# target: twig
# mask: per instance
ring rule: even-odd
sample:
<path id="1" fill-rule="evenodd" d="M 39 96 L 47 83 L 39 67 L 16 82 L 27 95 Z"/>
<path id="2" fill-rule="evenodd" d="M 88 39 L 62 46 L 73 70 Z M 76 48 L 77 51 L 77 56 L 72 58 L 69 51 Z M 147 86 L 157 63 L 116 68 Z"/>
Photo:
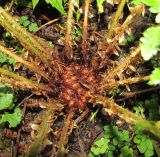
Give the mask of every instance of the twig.
<path id="1" fill-rule="evenodd" d="M 158 90 L 160 89 L 160 86 L 156 87 L 153 87 L 148 89 L 140 90 L 142 91 L 129 92 L 124 94 L 123 96 L 128 98 L 131 97 L 135 96 L 136 95 L 145 93 L 153 91 Z"/>
<path id="2" fill-rule="evenodd" d="M 42 29 L 46 26 L 51 24 L 59 20 L 59 18 L 57 18 L 55 19 L 50 21 L 42 25 L 38 28 L 36 32 L 34 32 L 34 34 L 41 30 Z"/>

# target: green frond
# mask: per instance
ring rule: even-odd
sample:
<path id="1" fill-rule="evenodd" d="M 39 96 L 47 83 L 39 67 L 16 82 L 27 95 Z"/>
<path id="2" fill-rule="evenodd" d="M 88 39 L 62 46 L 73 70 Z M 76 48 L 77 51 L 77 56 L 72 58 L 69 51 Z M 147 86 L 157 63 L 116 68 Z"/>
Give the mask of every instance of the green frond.
<path id="1" fill-rule="evenodd" d="M 143 34 L 143 37 L 140 38 L 141 44 L 140 49 L 141 47 L 141 54 L 144 60 L 148 60 L 152 58 L 153 56 L 157 54 L 157 53 L 160 49 L 160 26 L 156 26 L 158 27 L 151 27 L 146 30 Z"/>

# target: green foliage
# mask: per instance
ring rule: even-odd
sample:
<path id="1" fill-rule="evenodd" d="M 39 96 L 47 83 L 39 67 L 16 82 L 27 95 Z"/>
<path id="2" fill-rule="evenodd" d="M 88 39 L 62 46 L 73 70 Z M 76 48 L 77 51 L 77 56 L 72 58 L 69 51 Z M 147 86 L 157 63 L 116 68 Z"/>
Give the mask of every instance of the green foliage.
<path id="1" fill-rule="evenodd" d="M 15 108 L 14 111 L 14 113 L 9 114 L 11 113 L 4 113 L 0 119 L 0 124 L 5 122 L 9 122 L 9 127 L 11 128 L 12 127 L 16 127 L 19 123 L 20 125 L 20 123 L 22 119 L 22 114 L 20 109 L 19 108 Z"/>
<path id="2" fill-rule="evenodd" d="M 12 89 L 2 84 L 0 84 L 0 108 L 1 112 L 0 119 L 0 124 L 5 122 L 9 122 L 9 127 L 15 127 L 19 124 L 22 119 L 22 114 L 20 109 L 19 108 L 15 108 L 14 111 L 14 113 L 6 113 L 8 112 L 3 113 L 4 110 L 11 110 L 14 106 L 15 104 L 13 103 L 14 99 L 14 94 Z"/>
<path id="3" fill-rule="evenodd" d="M 0 63 L 6 63 L 13 64 L 15 60 L 13 58 L 7 57 L 1 50 L 0 52 Z"/>
<path id="4" fill-rule="evenodd" d="M 8 87 L 2 84 L 0 84 L 0 110 L 9 109 L 11 109 L 13 106 L 14 94 L 11 88 Z"/>
<path id="5" fill-rule="evenodd" d="M 95 0 L 97 1 L 98 11 L 99 13 L 103 13 L 104 12 L 103 3 L 107 0 Z"/>
<path id="6" fill-rule="evenodd" d="M 150 7 L 150 12 L 153 13 L 160 13 L 160 1 L 158 0 L 132 0 L 132 3 L 136 5 L 143 3 L 144 4 Z"/>
<path id="7" fill-rule="evenodd" d="M 156 85 L 160 84 L 160 68 L 155 68 L 155 70 L 153 70 L 151 75 L 150 76 L 149 85 Z"/>
<path id="8" fill-rule="evenodd" d="M 124 46 L 128 44 L 133 43 L 136 37 L 132 34 L 131 34 L 126 37 L 121 41 L 120 40 L 120 45 Z"/>
<path id="9" fill-rule="evenodd" d="M 139 131 L 135 131 L 136 136 L 134 138 L 134 142 L 137 146 L 138 149 L 140 153 L 144 154 L 145 157 L 149 157 L 154 155 L 154 150 L 152 142 L 148 135 L 144 134 L 144 133 Z"/>
<path id="10" fill-rule="evenodd" d="M 40 0 L 32 0 L 33 8 L 35 8 L 39 1 Z"/>
<path id="11" fill-rule="evenodd" d="M 25 27 L 31 32 L 36 32 L 38 29 L 39 28 L 37 24 L 36 23 L 32 23 L 29 21 L 29 17 L 27 16 L 22 16 L 19 21 L 19 23 Z"/>
<path id="12" fill-rule="evenodd" d="M 38 27 L 37 23 L 31 23 L 28 28 L 30 32 L 36 32 L 37 31 L 39 27 Z"/>
<path id="13" fill-rule="evenodd" d="M 90 152 L 89 157 L 93 157 L 98 156 L 102 154 L 107 154 L 108 157 L 113 157 L 115 152 L 115 151 L 120 150 L 119 155 L 120 153 L 120 157 L 133 157 L 133 149 L 129 147 L 130 143 L 130 139 L 129 132 L 127 130 L 119 131 L 117 126 L 107 125 L 108 126 L 104 126 L 104 137 L 96 141 L 92 147 Z"/>
<path id="14" fill-rule="evenodd" d="M 25 0 L 15 0 L 15 4 L 19 5 L 20 6 L 31 8 L 33 8 L 32 2 Z"/>
<path id="15" fill-rule="evenodd" d="M 141 54 L 144 59 L 144 60 L 148 60 L 152 58 L 153 56 L 157 54 L 157 53 L 160 49 L 160 26 L 156 26 L 158 27 L 151 27 L 146 30 L 143 34 L 143 37 L 140 38 L 141 44 Z"/>
<path id="16" fill-rule="evenodd" d="M 160 13 L 158 13 L 155 20 L 156 20 L 156 23 L 160 23 Z"/>
<path id="17" fill-rule="evenodd" d="M 63 5 L 63 1 L 61 0 L 45 0 L 46 3 L 51 5 L 51 6 L 56 8 L 61 14 L 66 15 L 66 11 L 64 9 Z M 40 0 L 32 0 L 33 7 L 34 9 L 37 5 L 39 1 Z"/>
<path id="18" fill-rule="evenodd" d="M 149 9 L 151 13 L 156 13 L 157 14 L 156 18 L 156 22 L 159 23 L 160 23 L 160 1 L 158 0 L 132 0 L 132 3 L 136 5 L 137 5 L 142 3 L 146 5 L 151 9 Z"/>
<path id="19" fill-rule="evenodd" d="M 153 121 L 160 120 L 159 107 L 159 101 L 160 99 L 158 94 L 153 94 L 150 99 L 147 99 L 143 102 L 137 102 L 134 108 L 134 109 L 138 115 L 139 115 L 143 117 L 144 117 L 144 112 L 146 117 L 146 118 Z"/>
<path id="20" fill-rule="evenodd" d="M 149 137 L 148 135 L 147 135 L 143 132 L 136 129 L 135 131 L 135 135 L 134 137 L 130 136 L 129 131 L 126 130 L 120 131 L 117 126 L 109 125 L 105 126 L 104 127 L 104 135 L 101 139 L 97 140 L 91 148 L 91 150 L 89 154 L 89 157 L 98 157 L 102 155 L 104 155 L 108 157 L 113 157 L 118 154 L 119 154 L 119 157 L 133 157 L 134 155 L 134 151 L 133 147 L 135 147 L 136 146 L 139 151 L 139 153 L 144 154 L 145 157 L 150 157 L 154 155 L 154 150 L 152 141 Z M 132 141 L 133 139 L 133 143 Z"/>

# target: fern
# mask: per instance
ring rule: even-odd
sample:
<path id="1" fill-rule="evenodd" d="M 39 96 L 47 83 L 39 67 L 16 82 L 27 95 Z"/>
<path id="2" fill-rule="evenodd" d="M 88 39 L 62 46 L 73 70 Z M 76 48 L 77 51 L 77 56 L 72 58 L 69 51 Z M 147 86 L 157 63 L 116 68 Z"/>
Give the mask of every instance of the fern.
<path id="1" fill-rule="evenodd" d="M 63 5 L 63 1 L 61 0 L 45 0 L 46 3 L 51 5 L 51 6 L 56 8 L 61 14 L 66 15 L 66 11 L 64 9 Z M 33 7 L 34 9 L 37 5 L 39 1 L 40 0 L 32 0 Z"/>
<path id="2" fill-rule="evenodd" d="M 142 3 L 150 7 L 150 12 L 153 13 L 160 13 L 160 1 L 158 0 L 132 0 L 132 3 L 135 5 L 141 4 Z"/>
<path id="3" fill-rule="evenodd" d="M 152 75 L 151 73 L 150 78 L 149 85 L 158 85 L 159 84 L 160 86 L 160 68 L 156 68 L 153 72 L 152 70 Z"/>
<path id="4" fill-rule="evenodd" d="M 143 34 L 143 38 L 142 36 L 140 40 L 142 42 L 141 45 L 141 54 L 144 59 L 144 60 L 148 60 L 152 58 L 153 56 L 157 54 L 157 53 L 160 49 L 160 26 L 156 26 L 158 27 L 151 27 L 146 30 Z"/>
<path id="5" fill-rule="evenodd" d="M 151 13 L 156 13 L 157 14 L 156 19 L 155 19 L 157 23 L 160 23 L 160 0 L 132 0 L 132 4 L 137 5 L 142 3 L 148 6 Z"/>

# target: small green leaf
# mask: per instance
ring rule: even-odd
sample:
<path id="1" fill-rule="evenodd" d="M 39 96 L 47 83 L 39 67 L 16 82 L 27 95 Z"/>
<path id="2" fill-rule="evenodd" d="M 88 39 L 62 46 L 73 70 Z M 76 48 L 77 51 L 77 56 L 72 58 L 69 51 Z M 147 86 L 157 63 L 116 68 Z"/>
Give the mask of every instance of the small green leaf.
<path id="1" fill-rule="evenodd" d="M 38 29 L 39 28 L 37 24 L 35 23 L 31 23 L 28 28 L 30 32 L 36 32 Z"/>
<path id="2" fill-rule="evenodd" d="M 103 2 L 104 4 L 105 0 L 95 0 L 97 1 L 98 11 L 99 13 L 103 13 L 104 11 L 103 6 Z"/>
<path id="3" fill-rule="evenodd" d="M 125 129 L 122 133 L 122 137 L 123 141 L 129 141 L 129 132 L 126 130 Z"/>
<path id="4" fill-rule="evenodd" d="M 22 16 L 19 21 L 20 24 L 22 24 L 26 21 L 28 21 L 29 17 L 27 16 Z"/>
<path id="5" fill-rule="evenodd" d="M 154 151 L 152 150 L 147 150 L 145 153 L 145 157 L 150 157 L 154 155 Z"/>
<path id="6" fill-rule="evenodd" d="M 11 128 L 12 127 L 16 127 L 19 123 L 20 125 L 20 123 L 22 119 L 22 114 L 20 109 L 19 108 L 15 108 L 14 113 L 10 114 L 11 113 L 7 113 L 3 114 L 0 120 L 0 124 L 5 122 L 9 122 L 9 127 Z"/>
<path id="7" fill-rule="evenodd" d="M 152 27 L 148 28 L 143 34 L 145 36 L 140 38 L 141 44 L 140 46 L 141 50 L 141 54 L 144 59 L 144 60 L 148 60 L 152 58 L 153 56 L 157 54 L 157 53 L 160 49 L 160 26 L 156 26 L 158 27 Z"/>
<path id="8" fill-rule="evenodd" d="M 113 154 L 113 152 L 112 151 L 108 151 L 108 157 L 114 157 Z"/>
<path id="9" fill-rule="evenodd" d="M 139 146 L 138 144 L 138 148 L 140 152 L 141 153 L 145 153 L 147 149 L 145 145 L 146 144 L 142 142 L 142 144 L 141 142 Z"/>
<path id="10" fill-rule="evenodd" d="M 100 148 L 97 148 L 93 147 L 92 146 L 91 151 L 94 155 L 99 155 L 100 153 Z"/>
<path id="11" fill-rule="evenodd" d="M 160 68 L 156 68 L 153 72 L 152 70 L 152 74 L 150 75 L 150 79 L 148 83 L 150 84 L 148 85 L 156 85 L 160 84 Z"/>
<path id="12" fill-rule="evenodd" d="M 7 62 L 8 59 L 7 58 L 3 53 L 4 52 L 0 51 L 0 63 L 4 63 Z"/>
<path id="13" fill-rule="evenodd" d="M 108 147 L 107 143 L 106 145 L 103 145 L 100 149 L 100 153 L 103 154 L 107 151 Z"/>
<path id="14" fill-rule="evenodd" d="M 118 145 L 118 141 L 117 138 L 113 138 L 113 145 L 116 146 Z"/>
<path id="15" fill-rule="evenodd" d="M 40 1 L 38 0 L 32 0 L 33 8 L 34 9 L 38 3 Z"/>
<path id="16" fill-rule="evenodd" d="M 62 0 L 45 0 L 47 4 L 48 3 L 52 5 L 51 6 L 56 8 L 61 14 L 66 15 L 66 11 L 64 9 L 62 2 Z"/>
<path id="17" fill-rule="evenodd" d="M 30 21 L 27 20 L 23 22 L 23 26 L 26 27 L 30 24 Z"/>
<path id="18" fill-rule="evenodd" d="M 2 84 L 0 84 L 0 110 L 9 109 L 13 107 L 13 103 L 14 95 L 12 89 Z"/>

